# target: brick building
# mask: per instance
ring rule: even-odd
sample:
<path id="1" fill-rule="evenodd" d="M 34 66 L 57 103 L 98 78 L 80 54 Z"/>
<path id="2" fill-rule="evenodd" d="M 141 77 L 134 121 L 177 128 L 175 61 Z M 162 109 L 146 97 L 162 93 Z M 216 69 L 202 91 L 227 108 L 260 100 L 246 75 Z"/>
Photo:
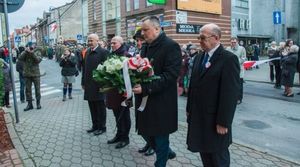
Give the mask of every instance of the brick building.
<path id="1" fill-rule="evenodd" d="M 89 0 L 88 4 L 89 10 L 89 32 L 91 33 L 95 32 L 100 35 L 100 37 L 108 40 L 115 35 L 120 35 L 127 40 L 132 39 L 132 37 L 139 25 L 140 20 L 146 16 L 151 15 L 155 15 L 159 17 L 163 28 L 167 35 L 182 45 L 190 42 L 198 44 L 197 37 L 199 33 L 199 28 L 206 23 L 216 23 L 222 28 L 222 43 L 228 46 L 231 33 L 231 21 L 231 0 L 217 0 L 213 1 L 201 0 L 191 0 L 187 1 L 175 0 L 167 0 L 166 5 L 155 5 L 147 2 L 147 0 L 105 0 L 101 1 L 95 0 Z"/>

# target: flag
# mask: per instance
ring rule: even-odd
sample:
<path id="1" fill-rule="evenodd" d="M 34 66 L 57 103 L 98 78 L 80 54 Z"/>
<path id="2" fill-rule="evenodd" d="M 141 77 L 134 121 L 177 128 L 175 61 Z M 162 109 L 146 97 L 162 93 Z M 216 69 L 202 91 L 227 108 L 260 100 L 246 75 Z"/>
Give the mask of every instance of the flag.
<path id="1" fill-rule="evenodd" d="M 58 27 L 56 23 L 52 23 L 54 24 L 51 24 L 51 32 L 54 32 L 57 28 Z"/>

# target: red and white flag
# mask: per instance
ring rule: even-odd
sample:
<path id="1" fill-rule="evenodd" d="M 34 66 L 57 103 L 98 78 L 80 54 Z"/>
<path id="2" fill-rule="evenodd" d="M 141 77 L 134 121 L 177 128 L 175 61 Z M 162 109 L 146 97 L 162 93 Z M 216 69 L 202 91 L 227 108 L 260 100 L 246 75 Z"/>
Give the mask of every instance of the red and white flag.
<path id="1" fill-rule="evenodd" d="M 51 32 L 54 32 L 57 28 L 58 27 L 56 23 L 53 23 L 51 26 Z"/>
<path id="2" fill-rule="evenodd" d="M 249 68 L 257 66 L 271 61 L 274 60 L 278 60 L 281 58 L 279 57 L 275 58 L 269 59 L 266 60 L 254 61 L 245 61 L 243 64 L 244 69 L 249 69 Z"/>

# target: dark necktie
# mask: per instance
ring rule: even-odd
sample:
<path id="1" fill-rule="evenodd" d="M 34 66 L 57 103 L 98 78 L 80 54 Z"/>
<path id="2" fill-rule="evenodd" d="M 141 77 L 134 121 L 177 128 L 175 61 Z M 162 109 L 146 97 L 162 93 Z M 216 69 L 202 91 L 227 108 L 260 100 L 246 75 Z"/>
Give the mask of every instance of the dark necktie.
<path id="1" fill-rule="evenodd" d="M 209 56 L 208 53 L 205 53 L 204 57 L 202 61 L 201 68 L 201 72 L 205 67 L 205 65 L 208 61 Z"/>

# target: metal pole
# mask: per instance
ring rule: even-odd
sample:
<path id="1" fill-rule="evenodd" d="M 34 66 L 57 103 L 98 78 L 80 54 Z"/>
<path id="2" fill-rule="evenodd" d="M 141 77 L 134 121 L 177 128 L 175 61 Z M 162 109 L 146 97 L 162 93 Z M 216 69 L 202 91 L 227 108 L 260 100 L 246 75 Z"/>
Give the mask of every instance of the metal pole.
<path id="1" fill-rule="evenodd" d="M 16 95 L 15 84 L 14 75 L 12 59 L 11 50 L 10 36 L 9 31 L 8 14 L 7 4 L 7 0 L 4 0 L 4 6 L 5 22 L 6 26 L 7 46 L 9 51 L 9 55 L 10 61 L 9 59 L 10 67 L 11 76 L 12 86 L 13 97 L 14 103 L 15 115 L 16 119 L 16 123 L 19 123 L 19 116 L 17 102 Z"/>

